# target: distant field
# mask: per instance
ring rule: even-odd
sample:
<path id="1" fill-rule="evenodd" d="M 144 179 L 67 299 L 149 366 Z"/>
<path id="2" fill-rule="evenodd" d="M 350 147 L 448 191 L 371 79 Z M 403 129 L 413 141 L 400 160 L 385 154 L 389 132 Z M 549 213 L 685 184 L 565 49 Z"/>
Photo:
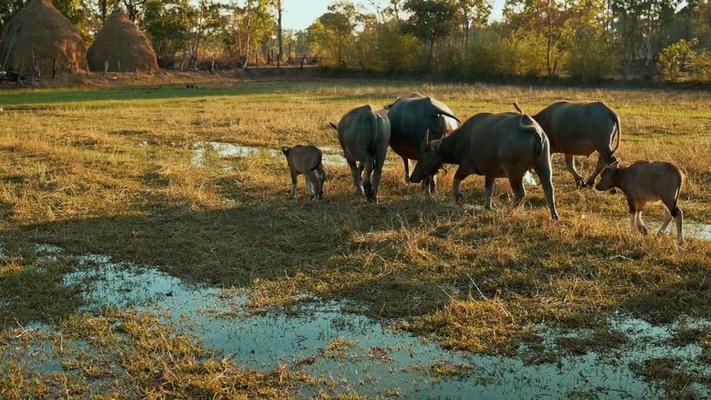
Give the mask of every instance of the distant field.
<path id="1" fill-rule="evenodd" d="M 491 354 L 511 354 L 524 342 L 535 348 L 535 327 L 542 323 L 560 329 L 591 329 L 599 340 L 577 343 L 575 349 L 616 346 L 607 317 L 620 312 L 658 325 L 676 320 L 681 315 L 707 320 L 711 317 L 711 241 L 692 238 L 679 247 L 672 237 L 640 236 L 630 231 L 624 196 L 576 189 L 559 156 L 554 156 L 554 179 L 561 222 L 551 223 L 540 187 L 529 187 L 526 207 L 510 212 L 508 182 L 498 180 L 497 213 L 453 204 L 449 192 L 453 169 L 443 176 L 435 200 L 424 197 L 417 186 L 403 183 L 402 163 L 390 152 L 381 187 L 381 205 L 369 204 L 353 194 L 347 165 L 327 165 L 326 200 L 309 204 L 300 181 L 298 202 L 290 201 L 288 170 L 283 157 L 222 158 L 208 147 L 196 164 L 196 152 L 203 142 L 221 142 L 267 149 L 306 143 L 337 148 L 336 134 L 327 126 L 351 108 L 367 103 L 383 106 L 415 90 L 443 99 L 463 119 L 482 111 L 511 111 L 515 99 L 531 114 L 555 100 L 602 100 L 618 111 L 622 119 L 622 160 L 651 159 L 672 161 L 684 170 L 688 178 L 680 205 L 688 222 L 711 225 L 711 93 L 706 91 L 554 89 L 531 86 L 471 85 L 431 85 L 404 82 L 335 80 L 312 82 L 251 82 L 188 89 L 183 86 L 0 91 L 0 233 L 5 259 L 0 264 L 0 330 L 0 350 L 9 345 L 12 329 L 37 321 L 58 325 L 67 332 L 90 336 L 97 326 L 80 313 L 81 292 L 63 285 L 62 276 L 76 269 L 70 257 L 61 257 L 49 266 L 35 255 L 34 244 L 55 244 L 71 255 L 100 254 L 122 261 L 152 266 L 187 281 L 248 293 L 253 311 L 300 301 L 302 294 L 366 305 L 362 314 L 386 321 L 452 349 Z M 690 382 L 708 388 L 711 380 L 708 370 L 696 375 L 655 374 L 675 393 L 688 393 Z M 282 383 L 273 376 L 255 378 L 239 375 L 250 396 L 279 397 Z M 38 390 L 17 365 L 15 379 L 0 380 L 0 391 L 27 398 Z M 462 185 L 467 205 L 483 203 L 483 178 L 471 177 Z M 674 338 L 701 345 L 706 366 L 711 358 L 711 336 L 703 333 Z M 661 220 L 662 206 L 653 206 L 644 214 L 647 223 Z M 177 343 L 165 343 L 162 352 L 189 351 Z M 222 377 L 238 374 L 212 366 L 203 369 Z M 120 314 L 117 318 L 141 325 L 141 316 Z M 152 378 L 134 385 L 159 387 L 161 380 Z M 590 158 L 581 167 L 587 176 L 595 160 Z M 205 393 L 218 393 L 205 383 Z"/>

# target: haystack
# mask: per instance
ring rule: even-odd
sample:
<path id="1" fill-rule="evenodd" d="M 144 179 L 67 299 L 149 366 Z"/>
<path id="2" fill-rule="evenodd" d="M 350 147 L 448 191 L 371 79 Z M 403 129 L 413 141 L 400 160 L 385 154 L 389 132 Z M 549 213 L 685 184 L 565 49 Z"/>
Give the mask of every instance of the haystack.
<path id="1" fill-rule="evenodd" d="M 39 75 L 46 76 L 64 72 L 79 72 L 86 69 L 86 48 L 82 37 L 67 18 L 62 15 L 52 4 L 51 0 L 31 0 L 8 24 L 0 42 L 0 68 L 12 73 L 23 75 Z"/>
<path id="2" fill-rule="evenodd" d="M 105 71 L 107 66 L 110 72 L 150 72 L 158 70 L 157 56 L 147 38 L 122 10 L 118 9 L 108 17 L 104 26 L 96 36 L 95 40 L 88 52 L 88 61 L 91 71 Z"/>

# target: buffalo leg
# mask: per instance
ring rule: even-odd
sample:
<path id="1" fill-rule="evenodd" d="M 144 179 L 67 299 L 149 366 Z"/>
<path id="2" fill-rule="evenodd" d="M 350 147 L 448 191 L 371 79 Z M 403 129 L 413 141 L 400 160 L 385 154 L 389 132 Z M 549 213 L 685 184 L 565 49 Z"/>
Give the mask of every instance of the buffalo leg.
<path id="1" fill-rule="evenodd" d="M 308 171 L 305 175 L 306 181 L 309 189 L 309 193 L 311 200 L 316 200 L 319 196 L 320 190 L 320 179 L 315 171 Z"/>
<path id="2" fill-rule="evenodd" d="M 428 196 L 432 196 L 434 192 L 434 175 L 430 176 L 428 176 L 424 178 L 421 184 L 422 191 L 426 193 Z"/>
<path id="3" fill-rule="evenodd" d="M 494 211 L 495 209 L 492 203 L 492 197 L 494 189 L 495 182 L 495 178 L 490 176 L 485 176 L 485 207 L 487 210 Z"/>
<path id="4" fill-rule="evenodd" d="M 519 207 L 522 203 L 526 195 L 526 192 L 523 183 L 523 175 L 519 174 L 514 175 L 509 175 L 509 182 L 514 194 L 514 198 L 513 200 L 512 207 L 515 208 Z"/>
<path id="5" fill-rule="evenodd" d="M 596 179 L 599 174 L 600 174 L 607 164 L 605 160 L 605 157 L 601 154 L 600 154 L 595 168 L 593 172 L 587 180 L 586 185 L 586 186 L 591 187 L 593 187 Z"/>
<path id="6" fill-rule="evenodd" d="M 559 220 L 559 215 L 556 208 L 556 201 L 554 187 L 552 181 L 552 175 L 549 151 L 546 151 L 540 155 L 534 166 L 534 170 L 538 176 L 544 191 L 545 198 L 551 214 L 551 218 L 555 221 Z"/>
<path id="7" fill-rule="evenodd" d="M 386 156 L 387 148 L 386 146 L 376 157 L 374 161 L 373 186 L 373 198 L 374 202 L 378 203 L 379 187 L 380 183 L 385 160 Z"/>
<path id="8" fill-rule="evenodd" d="M 351 170 L 353 182 L 354 184 L 356 194 L 361 194 L 363 193 L 363 189 L 360 182 L 361 181 L 360 174 L 360 169 L 357 165 L 355 161 L 347 160 L 349 166 Z"/>
<path id="9" fill-rule="evenodd" d="M 291 199 L 295 199 L 296 198 L 297 180 L 297 175 L 292 172 L 291 175 L 291 190 L 290 195 Z"/>
<path id="10" fill-rule="evenodd" d="M 404 170 L 405 180 L 406 183 L 409 183 L 410 172 L 409 169 L 410 166 L 409 159 L 403 157 Z"/>
<path id="11" fill-rule="evenodd" d="M 452 191 L 454 199 L 457 204 L 461 203 L 463 197 L 460 189 L 461 181 L 468 176 L 461 167 L 459 167 L 453 179 Z"/>
<path id="12" fill-rule="evenodd" d="M 635 216 L 638 230 L 642 235 L 646 235 L 648 234 L 648 230 L 644 224 L 642 220 L 642 211 L 638 210 Z"/>
<path id="13" fill-rule="evenodd" d="M 574 156 L 572 155 L 566 154 L 565 157 L 566 164 L 566 168 L 573 176 L 575 180 L 577 188 L 583 188 L 586 184 L 584 179 L 579 173 L 576 168 Z"/>
<path id="14" fill-rule="evenodd" d="M 664 220 L 657 234 L 659 235 L 663 235 L 666 231 L 673 218 L 670 211 L 665 206 L 664 213 Z"/>
<path id="15" fill-rule="evenodd" d="M 319 165 L 318 170 L 317 168 L 318 173 L 319 183 L 319 190 L 318 195 L 319 199 L 323 199 L 324 193 L 324 185 L 327 179 L 327 177 L 322 165 Z"/>
<path id="16" fill-rule="evenodd" d="M 369 158 L 366 162 L 361 164 L 361 168 L 364 168 L 363 179 L 363 187 L 365 195 L 368 201 L 374 201 L 374 196 L 375 194 L 372 182 L 371 181 L 373 173 L 373 159 Z"/>
<path id="17" fill-rule="evenodd" d="M 684 242 L 683 225 L 683 214 L 682 210 L 677 207 L 674 211 L 673 214 L 676 223 L 677 233 L 677 239 L 680 244 Z"/>

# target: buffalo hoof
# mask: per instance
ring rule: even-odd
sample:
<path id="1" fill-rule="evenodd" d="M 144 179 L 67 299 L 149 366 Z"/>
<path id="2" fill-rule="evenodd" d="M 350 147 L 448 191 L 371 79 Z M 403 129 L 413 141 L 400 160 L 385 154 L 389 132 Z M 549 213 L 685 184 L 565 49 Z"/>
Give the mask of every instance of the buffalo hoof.
<path id="1" fill-rule="evenodd" d="M 646 226 L 642 225 L 640 225 L 639 229 L 641 234 L 644 235 L 648 235 L 648 230 Z"/>
<path id="2" fill-rule="evenodd" d="M 552 212 L 551 215 L 552 220 L 555 221 L 559 221 L 560 219 L 560 217 L 558 213 L 556 212 Z"/>
<path id="3" fill-rule="evenodd" d="M 372 201 L 375 196 L 375 195 L 372 184 L 369 182 L 365 182 L 363 185 L 363 190 L 366 197 L 370 201 Z"/>
<path id="4" fill-rule="evenodd" d="M 589 187 L 583 179 L 576 179 L 576 188 L 579 189 L 585 189 L 583 188 Z"/>

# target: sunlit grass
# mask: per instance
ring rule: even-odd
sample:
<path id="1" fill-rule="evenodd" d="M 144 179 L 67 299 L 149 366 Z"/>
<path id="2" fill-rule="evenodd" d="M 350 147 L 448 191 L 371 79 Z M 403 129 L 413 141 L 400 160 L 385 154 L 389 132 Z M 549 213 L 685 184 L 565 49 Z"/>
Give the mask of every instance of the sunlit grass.
<path id="1" fill-rule="evenodd" d="M 711 317 L 711 242 L 692 239 L 679 248 L 672 238 L 640 237 L 627 227 L 625 201 L 623 196 L 576 190 L 558 155 L 554 159 L 560 223 L 550 222 L 539 187 L 529 189 L 529 201 L 523 209 L 509 212 L 508 183 L 498 183 L 498 213 L 467 210 L 453 204 L 448 194 L 453 170 L 442 177 L 435 201 L 425 198 L 416 187 L 403 182 L 401 164 L 392 153 L 384 174 L 381 205 L 372 205 L 353 195 L 347 166 L 327 167 L 326 201 L 308 204 L 302 191 L 298 203 L 288 200 L 288 169 L 282 158 L 219 160 L 210 155 L 204 168 L 191 164 L 194 143 L 211 140 L 274 148 L 302 143 L 337 147 L 337 138 L 327 124 L 363 102 L 382 106 L 415 89 L 442 98 L 463 118 L 481 111 L 509 111 L 515 99 L 530 113 L 557 99 L 603 100 L 619 112 L 623 122 L 622 160 L 658 159 L 676 162 L 689 177 L 680 205 L 690 221 L 711 222 L 711 93 L 698 91 L 624 90 L 485 85 L 435 85 L 406 82 L 323 81 L 314 82 L 222 84 L 193 90 L 184 87 L 21 91 L 0 94 L 7 107 L 0 115 L 0 224 L 3 242 L 12 254 L 26 254 L 29 242 L 59 244 L 73 254 L 99 253 L 122 260 L 153 265 L 182 278 L 223 287 L 247 288 L 254 293 L 252 305 L 256 308 L 293 301 L 299 294 L 312 293 L 327 298 L 356 300 L 366 303 L 372 316 L 402 318 L 413 332 L 432 333 L 447 347 L 483 352 L 510 352 L 539 322 L 574 327 L 599 327 L 612 311 L 623 311 L 655 322 L 668 321 L 681 314 Z M 482 204 L 482 178 L 471 177 L 463 185 L 466 203 Z M 651 207 L 645 218 L 661 219 L 662 209 Z M 593 159 L 583 162 L 587 173 Z"/>

